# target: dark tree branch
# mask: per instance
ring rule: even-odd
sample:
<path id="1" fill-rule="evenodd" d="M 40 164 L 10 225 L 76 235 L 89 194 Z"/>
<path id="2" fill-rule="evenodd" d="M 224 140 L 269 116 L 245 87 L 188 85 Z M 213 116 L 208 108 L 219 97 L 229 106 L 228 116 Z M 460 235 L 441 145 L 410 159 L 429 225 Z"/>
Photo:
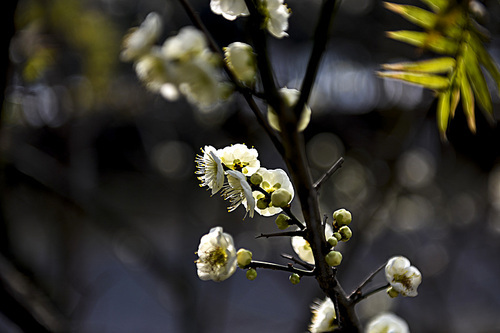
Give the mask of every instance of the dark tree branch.
<path id="1" fill-rule="evenodd" d="M 312 52 L 309 60 L 301 88 L 301 95 L 295 107 L 295 115 L 299 117 L 310 96 L 316 78 L 320 63 L 326 47 L 329 37 L 334 15 L 338 6 L 339 1 L 335 0 L 324 0 L 323 4 L 320 10 L 321 15 L 317 23 L 314 35 L 314 40 Z"/>
<path id="2" fill-rule="evenodd" d="M 354 305 L 367 298 L 370 296 L 375 294 L 381 291 L 385 290 L 390 287 L 390 284 L 388 282 L 387 284 L 376 288 L 364 294 L 355 294 L 358 296 L 353 299 L 352 300 L 352 304 Z"/>

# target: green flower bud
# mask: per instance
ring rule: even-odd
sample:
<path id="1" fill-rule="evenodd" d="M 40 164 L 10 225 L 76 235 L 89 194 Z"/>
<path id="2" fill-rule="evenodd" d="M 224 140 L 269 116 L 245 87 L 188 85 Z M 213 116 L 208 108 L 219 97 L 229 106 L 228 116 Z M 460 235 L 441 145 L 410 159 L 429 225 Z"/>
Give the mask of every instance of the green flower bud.
<path id="1" fill-rule="evenodd" d="M 262 210 L 268 208 L 269 204 L 269 200 L 265 197 L 263 197 L 257 200 L 257 202 L 256 207 Z"/>
<path id="2" fill-rule="evenodd" d="M 291 218 L 284 214 L 279 214 L 275 222 L 279 229 L 282 230 L 283 230 L 289 227 L 288 219 L 289 221 Z"/>
<path id="3" fill-rule="evenodd" d="M 387 294 L 392 298 L 394 298 L 398 296 L 399 294 L 400 293 L 393 288 L 394 287 L 389 287 L 387 290 Z"/>
<path id="4" fill-rule="evenodd" d="M 338 209 L 340 210 L 336 210 L 333 214 L 333 219 L 335 220 L 335 224 L 339 226 L 347 225 L 351 223 L 352 219 L 352 216 L 350 212 L 344 209 Z"/>
<path id="5" fill-rule="evenodd" d="M 338 243 L 338 242 L 337 238 L 333 237 L 331 237 L 326 241 L 333 247 L 335 247 Z"/>
<path id="6" fill-rule="evenodd" d="M 292 273 L 294 274 L 290 275 L 289 279 L 291 283 L 295 285 L 299 283 L 300 281 L 300 276 L 296 273 Z"/>
<path id="7" fill-rule="evenodd" d="M 273 206 L 282 208 L 288 206 L 288 205 L 292 199 L 292 195 L 289 191 L 280 188 L 273 192 L 271 196 L 271 201 L 273 205 Z"/>
<path id="8" fill-rule="evenodd" d="M 336 251 L 330 251 L 325 257 L 325 259 L 328 265 L 333 266 L 339 266 L 342 260 L 342 255 L 340 252 Z"/>
<path id="9" fill-rule="evenodd" d="M 247 279 L 251 281 L 255 280 L 257 276 L 257 271 L 254 269 L 252 268 L 247 270 L 246 275 Z"/>
<path id="10" fill-rule="evenodd" d="M 350 228 L 348 226 L 344 225 L 338 231 L 342 238 L 340 239 L 343 241 L 348 241 L 352 236 L 352 232 Z"/>
<path id="11" fill-rule="evenodd" d="M 243 248 L 242 248 L 237 251 L 237 262 L 239 267 L 242 268 L 246 267 L 247 266 L 251 263 L 252 259 L 252 252 Z"/>
<path id="12" fill-rule="evenodd" d="M 263 178 L 260 174 L 254 173 L 250 178 L 250 182 L 254 185 L 260 185 L 262 183 L 263 179 Z"/>
<path id="13" fill-rule="evenodd" d="M 338 232 L 334 232 L 332 236 L 335 237 L 339 242 L 342 238 L 342 235 Z"/>

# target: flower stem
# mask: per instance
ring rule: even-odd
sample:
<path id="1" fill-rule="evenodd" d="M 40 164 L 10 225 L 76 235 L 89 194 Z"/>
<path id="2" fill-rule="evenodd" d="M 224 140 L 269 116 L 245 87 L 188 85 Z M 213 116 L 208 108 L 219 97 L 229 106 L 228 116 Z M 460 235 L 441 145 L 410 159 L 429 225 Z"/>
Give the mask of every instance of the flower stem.
<path id="1" fill-rule="evenodd" d="M 286 265 L 281 265 L 273 263 L 266 262 L 260 261 L 256 261 L 252 260 L 250 264 L 244 268 L 261 268 L 274 270 L 290 272 L 291 273 L 295 273 L 301 276 L 314 276 L 316 271 L 312 270 L 305 270 L 294 267 L 292 264 Z"/>

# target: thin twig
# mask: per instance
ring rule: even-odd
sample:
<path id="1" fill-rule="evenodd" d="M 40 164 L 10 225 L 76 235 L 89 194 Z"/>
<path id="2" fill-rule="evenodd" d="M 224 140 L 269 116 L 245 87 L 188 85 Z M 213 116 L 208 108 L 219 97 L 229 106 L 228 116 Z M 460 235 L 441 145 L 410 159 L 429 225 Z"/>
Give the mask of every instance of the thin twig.
<path id="1" fill-rule="evenodd" d="M 316 275 L 314 270 L 305 270 L 297 268 L 292 265 L 286 265 L 286 266 L 273 263 L 258 261 L 254 261 L 252 260 L 250 264 L 244 268 L 262 268 L 274 270 L 290 272 L 291 273 L 295 273 L 301 276 L 312 276 Z"/>
<path id="2" fill-rule="evenodd" d="M 282 208 L 286 215 L 288 215 L 291 219 L 289 222 L 289 224 L 293 224 L 298 226 L 301 230 L 304 230 L 306 227 L 292 212 L 290 207 L 284 207 Z"/>
<path id="3" fill-rule="evenodd" d="M 388 282 L 387 284 L 376 288 L 364 294 L 358 294 L 358 296 L 352 300 L 352 304 L 356 304 L 372 295 L 373 295 L 379 292 L 387 289 L 390 285 Z"/>
<path id="4" fill-rule="evenodd" d="M 322 184 L 332 176 L 335 172 L 341 168 L 344 161 L 344 157 L 340 157 L 317 181 L 313 184 L 314 188 L 318 191 Z"/>
<path id="5" fill-rule="evenodd" d="M 385 268 L 386 264 L 385 263 L 382 265 L 374 271 L 357 287 L 352 293 L 349 297 L 350 300 L 354 300 L 358 298 L 356 297 L 361 297 L 362 293 L 362 289 L 369 283 L 370 283 L 375 276 L 377 274 Z"/>
<path id="6" fill-rule="evenodd" d="M 276 237 L 280 237 L 284 236 L 285 237 L 302 236 L 303 237 L 305 233 L 301 230 L 294 230 L 296 231 L 291 231 L 274 233 L 266 234 L 262 233 L 259 235 L 255 237 L 258 238 L 265 238 Z"/>
<path id="7" fill-rule="evenodd" d="M 288 254 L 284 254 L 284 252 L 281 256 L 286 259 L 290 260 L 299 265 L 300 265 L 309 270 L 313 270 L 315 267 L 315 266 L 305 262 L 292 256 Z"/>

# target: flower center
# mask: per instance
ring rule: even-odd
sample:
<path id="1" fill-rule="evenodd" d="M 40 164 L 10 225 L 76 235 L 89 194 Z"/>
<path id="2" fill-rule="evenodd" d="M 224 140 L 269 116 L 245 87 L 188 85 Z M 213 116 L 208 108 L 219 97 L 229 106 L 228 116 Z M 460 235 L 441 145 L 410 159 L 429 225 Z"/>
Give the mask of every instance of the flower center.
<path id="1" fill-rule="evenodd" d="M 223 266 L 226 264 L 228 256 L 226 252 L 222 247 L 218 246 L 214 249 L 214 250 L 210 251 L 207 256 L 206 261 L 210 266 L 219 266 L 217 267 Z"/>
<path id="2" fill-rule="evenodd" d="M 393 280 L 393 281 L 401 283 L 406 289 L 410 289 L 412 288 L 412 284 L 411 277 L 403 274 L 395 274 Z"/>

